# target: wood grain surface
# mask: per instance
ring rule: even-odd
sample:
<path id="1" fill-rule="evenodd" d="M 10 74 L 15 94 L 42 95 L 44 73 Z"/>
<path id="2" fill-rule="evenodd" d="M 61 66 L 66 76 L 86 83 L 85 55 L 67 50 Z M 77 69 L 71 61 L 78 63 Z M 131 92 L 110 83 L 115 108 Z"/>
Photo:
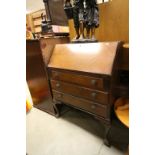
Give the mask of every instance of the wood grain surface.
<path id="1" fill-rule="evenodd" d="M 69 42 L 69 38 L 67 37 L 55 37 L 51 38 L 41 38 L 40 41 L 40 46 L 42 53 L 42 54 L 44 61 L 44 62 L 46 66 L 49 62 L 50 58 L 52 54 L 53 49 L 55 45 L 56 44 L 60 44 L 67 43 Z"/>
<path id="2" fill-rule="evenodd" d="M 70 94 L 74 96 L 84 98 L 91 101 L 97 102 L 101 104 L 108 104 L 108 92 L 97 91 L 97 90 L 87 88 L 79 86 L 76 85 L 63 82 L 51 80 L 52 88 L 57 91 L 64 92 L 62 93 Z"/>
<path id="3" fill-rule="evenodd" d="M 64 94 L 56 91 L 53 91 L 53 94 L 54 98 L 58 100 L 64 102 L 62 103 L 66 103 L 77 107 L 83 109 L 87 111 L 103 117 L 106 118 L 107 118 L 107 106 L 98 104 L 84 99 L 75 97 L 71 95 Z"/>
<path id="4" fill-rule="evenodd" d="M 116 55 L 117 49 L 119 42 L 106 42 L 102 43 L 97 43 L 71 44 L 67 44 L 59 45 L 61 44 L 56 45 L 53 51 L 53 53 L 49 62 L 48 67 L 64 69 L 71 70 L 81 71 L 90 73 L 94 73 L 107 75 L 111 75 L 112 73 L 112 69 L 114 60 Z"/>
<path id="5" fill-rule="evenodd" d="M 115 113 L 118 118 L 123 124 L 129 128 L 129 99 L 125 98 L 120 98 L 115 102 L 114 107 Z"/>
<path id="6" fill-rule="evenodd" d="M 93 76 L 87 75 L 85 75 L 77 74 L 77 72 L 57 71 L 53 71 L 52 69 L 50 77 L 51 79 L 65 82 L 73 84 L 79 85 L 90 88 L 100 90 L 104 90 L 104 81 L 103 77 L 96 77 L 92 75 Z"/>

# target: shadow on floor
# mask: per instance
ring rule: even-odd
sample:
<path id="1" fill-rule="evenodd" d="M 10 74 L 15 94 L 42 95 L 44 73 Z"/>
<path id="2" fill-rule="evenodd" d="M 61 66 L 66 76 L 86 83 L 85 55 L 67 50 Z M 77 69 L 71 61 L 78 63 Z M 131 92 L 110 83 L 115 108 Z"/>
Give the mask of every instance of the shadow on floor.
<path id="1" fill-rule="evenodd" d="M 77 125 L 78 126 L 89 132 L 94 135 L 98 137 L 103 138 L 104 141 L 105 135 L 105 129 L 103 125 L 104 124 L 101 124 L 99 120 L 95 119 L 94 117 L 79 110 L 69 107 L 65 105 L 64 105 L 62 109 L 64 110 L 61 111 L 65 111 L 64 109 L 67 108 L 67 111 L 60 116 L 63 119 Z M 112 126 L 108 135 L 108 138 L 111 144 L 112 145 L 116 147 L 118 149 L 122 151 L 126 151 L 128 149 L 129 139 L 129 129 L 124 126 L 116 117 L 117 116 L 113 116 L 112 125 Z"/>
<path id="2" fill-rule="evenodd" d="M 59 118 L 56 119 L 58 119 L 60 118 L 64 120 L 72 123 L 79 127 L 96 136 L 103 139 L 104 141 L 105 135 L 105 130 L 104 125 L 100 123 L 101 122 L 93 117 L 93 116 L 79 110 L 73 108 L 66 105 L 63 105 L 61 108 L 61 113 Z M 128 148 L 129 134 L 129 130 L 125 127 L 114 117 L 114 119 L 112 122 L 112 127 L 110 133 L 108 137 L 110 139 L 110 143 L 114 146 L 118 148 L 120 150 L 125 150 Z M 49 100 L 47 100 L 40 104 L 39 104 L 36 106 L 35 107 L 46 112 L 50 114 L 49 110 L 51 105 L 51 104 Z"/>
<path id="3" fill-rule="evenodd" d="M 64 109 L 68 108 L 67 109 L 69 110 L 64 113 L 62 113 L 60 117 L 65 120 L 70 122 L 74 124 L 96 136 L 104 139 L 105 135 L 104 137 L 104 128 L 97 119 L 96 119 L 92 116 L 86 113 L 81 111 L 64 105 L 62 109 L 64 110 L 62 111 L 66 111 Z"/>

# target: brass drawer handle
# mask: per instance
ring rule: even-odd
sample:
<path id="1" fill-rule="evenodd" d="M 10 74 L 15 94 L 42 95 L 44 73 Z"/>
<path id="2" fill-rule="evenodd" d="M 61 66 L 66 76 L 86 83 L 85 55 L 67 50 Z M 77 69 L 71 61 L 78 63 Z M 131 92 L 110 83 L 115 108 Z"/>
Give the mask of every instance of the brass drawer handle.
<path id="1" fill-rule="evenodd" d="M 58 87 L 60 87 L 60 83 L 56 83 L 56 87 L 60 88 Z"/>
<path id="2" fill-rule="evenodd" d="M 92 94 L 91 92 L 91 96 L 95 99 L 97 95 L 94 91 Z"/>
<path id="3" fill-rule="evenodd" d="M 96 105 L 92 104 L 91 107 L 91 109 L 96 109 Z"/>
<path id="4" fill-rule="evenodd" d="M 95 80 L 91 80 L 91 84 L 94 85 L 98 84 L 97 83 L 97 81 Z"/>

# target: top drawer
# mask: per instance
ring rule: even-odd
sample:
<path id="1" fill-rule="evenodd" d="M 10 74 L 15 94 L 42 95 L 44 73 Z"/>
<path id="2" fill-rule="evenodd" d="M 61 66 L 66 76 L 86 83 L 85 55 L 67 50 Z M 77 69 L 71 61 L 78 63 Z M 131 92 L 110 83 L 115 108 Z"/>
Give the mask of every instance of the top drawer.
<path id="1" fill-rule="evenodd" d="M 102 90 L 104 90 L 104 87 L 103 78 L 94 77 L 83 75 L 76 74 L 71 72 L 64 72 L 56 71 L 52 71 L 51 74 L 51 78 L 54 80 L 58 80 L 71 83 L 76 84 L 90 88 Z"/>

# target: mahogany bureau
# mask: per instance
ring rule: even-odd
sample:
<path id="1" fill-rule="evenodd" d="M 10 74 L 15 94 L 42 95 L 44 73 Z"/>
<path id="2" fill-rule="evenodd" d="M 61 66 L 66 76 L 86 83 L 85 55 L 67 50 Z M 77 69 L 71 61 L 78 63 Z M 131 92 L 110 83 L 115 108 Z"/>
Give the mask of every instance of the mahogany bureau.
<path id="1" fill-rule="evenodd" d="M 113 88 L 117 79 L 118 57 L 121 45 L 121 42 L 102 42 L 100 43 L 62 44 L 57 44 L 53 49 L 52 55 L 48 64 L 48 71 L 50 79 L 51 87 L 53 98 L 54 105 L 56 116 L 59 116 L 60 112 L 58 106 L 60 104 L 66 104 L 90 114 L 102 120 L 108 124 L 110 124 L 111 118 L 111 108 L 114 102 L 115 98 L 113 95 Z"/>

